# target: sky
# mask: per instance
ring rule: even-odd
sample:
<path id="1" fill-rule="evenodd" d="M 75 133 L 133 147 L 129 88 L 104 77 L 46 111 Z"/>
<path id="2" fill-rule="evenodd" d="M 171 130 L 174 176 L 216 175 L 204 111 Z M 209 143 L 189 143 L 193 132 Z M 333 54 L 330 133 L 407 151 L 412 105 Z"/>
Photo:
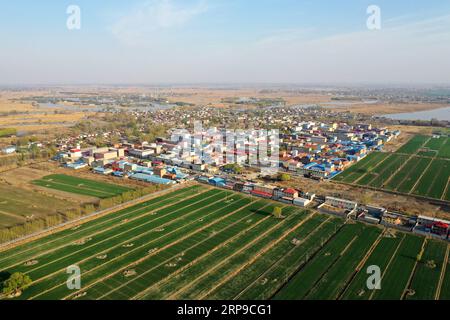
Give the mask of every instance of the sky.
<path id="1" fill-rule="evenodd" d="M 328 84 L 450 84 L 450 1 L 444 0 L 345 0 L 94 0 L 39 0 L 1 1 L 0 10 L 0 85 L 61 84 L 130 84 L 259 83 Z M 67 22 L 73 22 L 73 12 L 67 12 L 68 7 L 75 5 L 80 9 L 80 29 L 67 28 Z M 368 28 L 367 20 L 374 21 L 367 8 L 374 5 L 380 9 L 379 28 Z"/>

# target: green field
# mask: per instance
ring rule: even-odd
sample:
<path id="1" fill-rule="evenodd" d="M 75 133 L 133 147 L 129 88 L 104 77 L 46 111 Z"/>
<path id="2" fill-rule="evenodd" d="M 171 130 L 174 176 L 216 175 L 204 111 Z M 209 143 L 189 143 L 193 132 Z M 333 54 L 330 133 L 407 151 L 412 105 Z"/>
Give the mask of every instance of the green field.
<path id="1" fill-rule="evenodd" d="M 429 143 L 430 137 L 426 136 L 418 135 L 412 137 L 407 143 L 397 150 L 398 153 L 407 154 L 414 154 L 418 152 L 425 144 Z"/>
<path id="2" fill-rule="evenodd" d="M 96 181 L 60 174 L 56 174 L 52 175 L 46 176 L 38 180 L 34 180 L 32 183 L 38 186 L 49 188 L 57 190 L 100 198 L 108 198 L 132 190 L 131 188 L 126 187 L 113 184 Z"/>
<path id="3" fill-rule="evenodd" d="M 386 238 L 382 228 L 354 222 L 346 223 L 340 218 L 306 211 L 300 208 L 223 190 L 196 185 L 179 190 L 115 212 L 80 225 L 1 252 L 0 257 L 0 274 L 3 278 L 14 272 L 21 272 L 30 276 L 34 283 L 16 299 L 44 300 L 63 299 L 93 300 L 138 299 L 340 299 L 393 297 L 397 299 L 405 298 L 402 291 L 410 284 L 419 298 L 433 297 L 440 289 L 444 298 L 447 291 L 444 283 L 440 280 L 445 273 L 442 253 L 448 246 L 442 242 L 427 241 L 423 261 L 434 260 L 437 266 L 428 270 L 414 260 L 425 238 L 400 233 L 394 238 Z M 358 295 L 367 280 L 364 267 L 370 263 L 380 264 L 385 278 L 398 284 L 390 286 L 385 284 L 379 292 L 367 292 L 362 296 Z M 67 267 L 77 265 L 81 271 L 82 289 L 69 290 L 67 286 Z M 271 215 L 276 205 L 282 207 L 284 219 L 277 219 Z"/>
<path id="4" fill-rule="evenodd" d="M 395 153 L 386 153 L 376 152 L 369 155 L 367 157 L 335 177 L 334 181 L 372 187 L 373 188 L 443 200 L 450 201 L 450 189 L 449 185 L 450 177 L 450 159 L 441 156 L 446 153 L 446 146 L 449 145 L 450 152 L 450 139 L 446 138 L 436 138 L 421 136 L 415 136 Z"/>

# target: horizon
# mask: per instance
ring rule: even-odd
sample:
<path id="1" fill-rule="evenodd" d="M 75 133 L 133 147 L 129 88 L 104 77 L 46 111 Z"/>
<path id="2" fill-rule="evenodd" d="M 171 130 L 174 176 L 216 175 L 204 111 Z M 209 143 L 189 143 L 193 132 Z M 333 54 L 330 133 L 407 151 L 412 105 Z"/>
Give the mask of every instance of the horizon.
<path id="1" fill-rule="evenodd" d="M 450 3 L 434 0 L 424 3 L 412 3 L 402 0 L 392 3 L 385 0 L 376 1 L 356 0 L 341 3 L 325 0 L 319 2 L 284 0 L 280 1 L 266 0 L 257 2 L 233 0 L 135 0 L 125 3 L 117 1 L 101 1 L 94 3 L 84 0 L 57 3 L 47 0 L 36 3 L 20 0 L 13 3 L 4 3 L 0 12 L 0 32 L 3 42 L 0 58 L 0 85 L 78 85 L 153 85 L 226 84 L 365 85 L 450 85 L 450 50 Z M 375 4 L 380 10 L 378 27 L 369 28 L 368 22 L 374 14 L 369 9 Z"/>

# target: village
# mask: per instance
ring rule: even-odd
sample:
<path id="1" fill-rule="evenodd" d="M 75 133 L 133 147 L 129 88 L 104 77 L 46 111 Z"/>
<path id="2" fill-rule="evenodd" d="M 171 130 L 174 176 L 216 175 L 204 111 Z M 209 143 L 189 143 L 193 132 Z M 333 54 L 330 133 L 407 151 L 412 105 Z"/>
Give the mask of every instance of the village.
<path id="1" fill-rule="evenodd" d="M 263 165 L 262 158 L 257 157 L 257 162 L 251 163 L 252 152 L 258 151 L 261 143 L 267 144 L 270 150 L 279 150 L 271 145 L 269 139 L 257 139 L 258 135 L 256 130 L 249 130 L 249 135 L 245 139 L 238 135 L 232 135 L 233 143 L 226 143 L 211 152 L 207 152 L 209 144 L 221 137 L 226 130 L 214 128 L 191 134 L 179 129 L 172 129 L 170 139 L 159 137 L 153 142 L 131 143 L 125 140 L 110 146 L 80 148 L 81 141 L 89 136 L 82 136 L 72 145 L 68 143 L 58 145 L 59 150 L 53 160 L 70 170 L 88 170 L 95 174 L 117 177 L 155 184 L 169 185 L 182 184 L 192 180 L 206 184 L 288 204 L 316 209 L 320 212 L 374 224 L 379 224 L 403 230 L 427 235 L 442 239 L 448 239 L 450 221 L 424 216 L 413 216 L 398 212 L 394 212 L 378 206 L 363 204 L 326 195 L 318 195 L 302 188 L 282 188 L 267 182 L 267 175 L 274 172 L 266 169 L 275 169 L 275 177 L 289 176 L 300 176 L 315 180 L 328 180 L 343 172 L 349 167 L 363 159 L 372 152 L 382 150 L 385 144 L 400 135 L 400 131 L 390 131 L 385 128 L 375 128 L 368 124 L 358 124 L 353 126 L 343 123 L 329 123 L 299 122 L 291 131 L 280 135 L 279 161 Z"/>

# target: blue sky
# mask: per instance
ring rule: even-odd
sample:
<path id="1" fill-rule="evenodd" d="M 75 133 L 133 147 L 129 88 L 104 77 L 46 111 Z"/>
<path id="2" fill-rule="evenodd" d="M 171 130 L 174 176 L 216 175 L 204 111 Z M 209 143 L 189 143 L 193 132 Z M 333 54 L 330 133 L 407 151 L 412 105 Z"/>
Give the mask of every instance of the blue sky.
<path id="1" fill-rule="evenodd" d="M 392 0 L 388 1 L 338 0 L 155 0 L 74 0 L 70 1 L 40 0 L 16 0 L 0 3 L 0 36 L 2 43 L 0 54 L 0 84 L 117 83 L 143 84 L 162 83 L 238 82 L 289 83 L 450 83 L 450 1 L 435 0 L 423 1 Z M 381 10 L 381 30 L 368 30 L 366 26 L 368 5 L 378 5 Z M 66 26 L 68 5 L 78 5 L 81 10 L 81 29 L 69 31 Z"/>

